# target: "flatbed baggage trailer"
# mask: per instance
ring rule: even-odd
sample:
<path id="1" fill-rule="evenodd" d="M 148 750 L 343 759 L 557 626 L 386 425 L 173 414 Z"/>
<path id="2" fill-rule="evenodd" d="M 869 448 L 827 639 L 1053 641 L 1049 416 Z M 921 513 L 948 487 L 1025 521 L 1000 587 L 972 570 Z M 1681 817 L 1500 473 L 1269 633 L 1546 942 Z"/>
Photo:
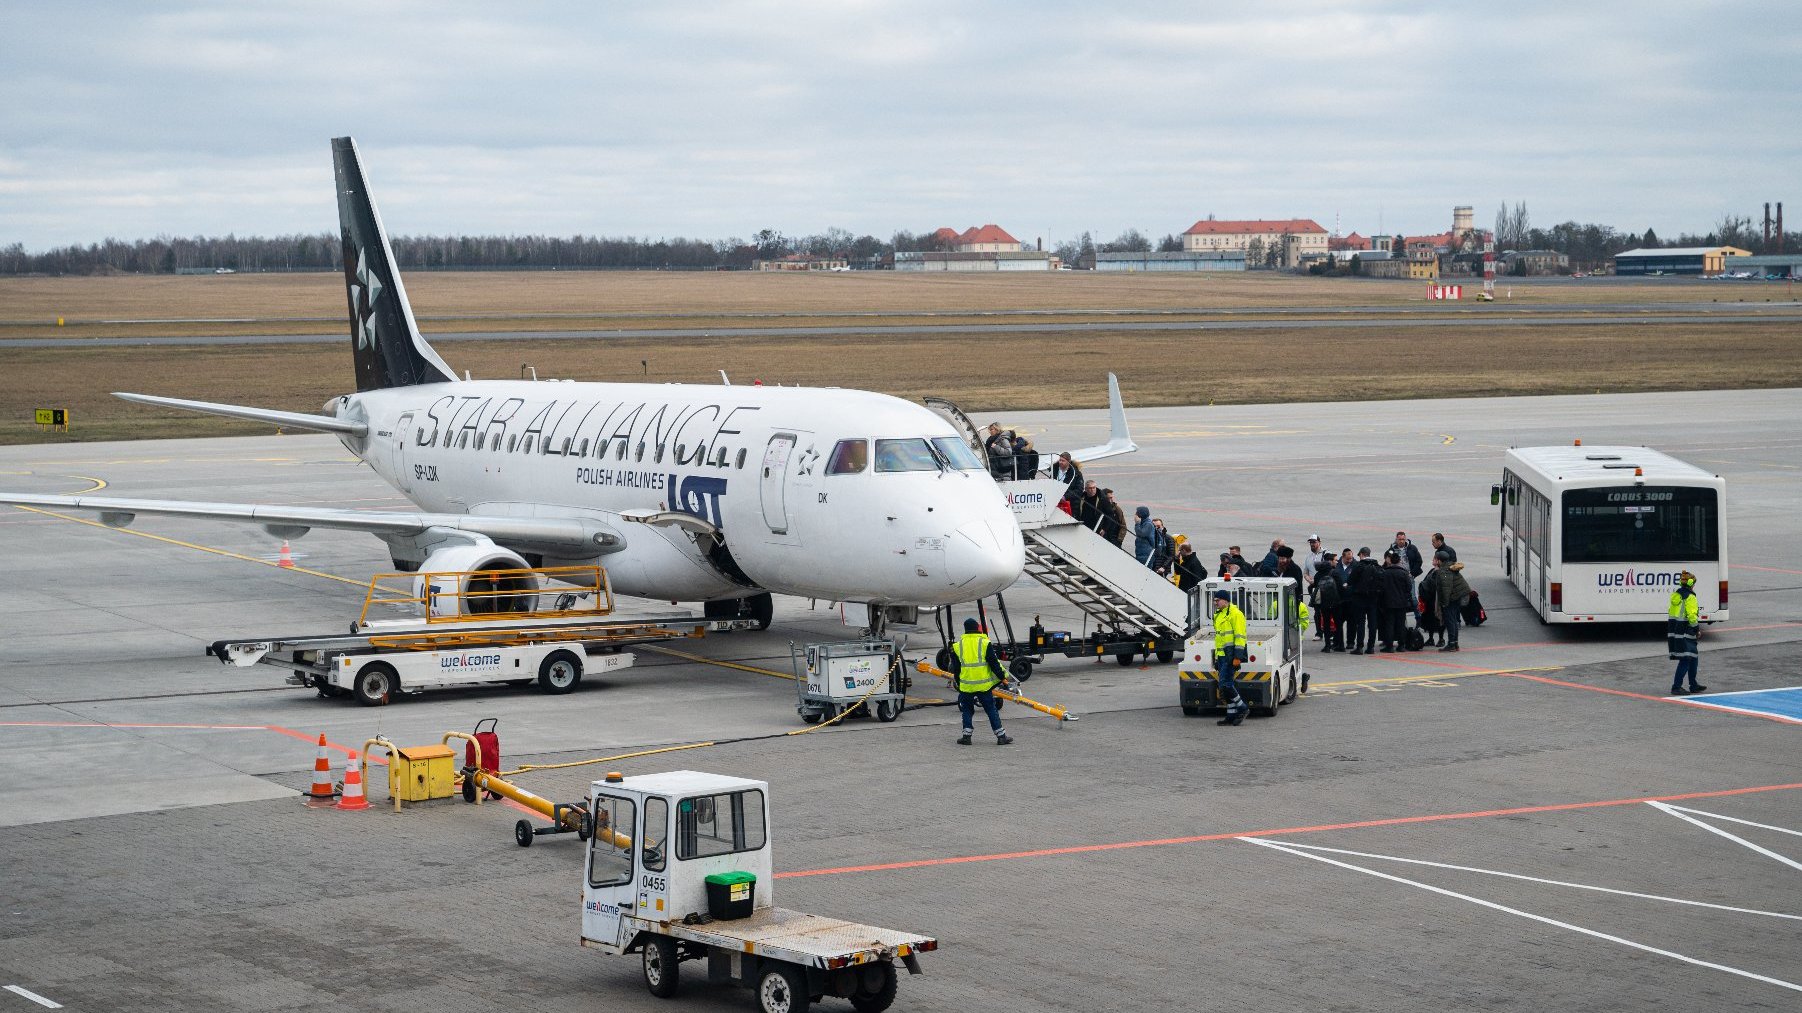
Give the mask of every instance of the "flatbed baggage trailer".
<path id="1" fill-rule="evenodd" d="M 583 886 L 582 944 L 612 954 L 641 953 L 645 984 L 653 995 L 666 998 L 676 994 L 681 963 L 705 961 L 708 981 L 751 987 L 764 1013 L 804 1013 L 813 1001 L 830 995 L 849 999 L 859 1013 L 880 1013 L 894 1001 L 898 982 L 896 960 L 911 974 L 921 973 L 916 955 L 937 949 L 935 938 L 775 907 L 765 782 L 691 771 L 634 776 L 611 774 L 591 786 L 588 848 Z"/>

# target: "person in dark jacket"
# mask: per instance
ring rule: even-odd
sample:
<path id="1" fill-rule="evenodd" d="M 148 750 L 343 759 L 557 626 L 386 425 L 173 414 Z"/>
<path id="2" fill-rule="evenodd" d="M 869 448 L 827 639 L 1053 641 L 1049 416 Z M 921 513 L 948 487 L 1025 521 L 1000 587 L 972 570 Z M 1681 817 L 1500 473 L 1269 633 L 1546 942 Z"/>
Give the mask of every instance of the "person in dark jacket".
<path id="1" fill-rule="evenodd" d="M 1442 646 L 1445 641 L 1445 625 L 1440 615 L 1438 599 L 1438 591 L 1441 572 L 1436 554 L 1434 567 L 1426 572 L 1418 586 L 1418 590 L 1420 626 L 1426 637 L 1426 646 Z"/>
<path id="2" fill-rule="evenodd" d="M 1314 579 L 1310 591 L 1316 626 L 1316 639 L 1323 640 L 1323 653 L 1344 650 L 1343 626 L 1340 620 L 1341 592 L 1333 561 L 1323 558 L 1316 566 Z"/>
<path id="3" fill-rule="evenodd" d="M 1057 457 L 1051 471 L 1051 478 L 1065 483 L 1064 500 L 1074 506 L 1081 497 L 1085 482 L 1082 472 L 1068 452 L 1062 452 Z"/>
<path id="4" fill-rule="evenodd" d="M 1397 531 L 1394 542 L 1388 551 L 1395 553 L 1410 576 L 1410 597 L 1412 597 L 1412 580 L 1422 576 L 1424 560 L 1421 553 L 1407 537 L 1405 531 Z"/>
<path id="5" fill-rule="evenodd" d="M 1433 547 L 1435 556 L 1442 552 L 1449 553 L 1451 562 L 1458 562 L 1458 556 L 1456 550 L 1447 543 L 1442 533 L 1436 532 L 1431 536 L 1431 543 Z"/>
<path id="6" fill-rule="evenodd" d="M 1407 649 L 1405 616 L 1416 606 L 1413 580 L 1399 553 L 1392 550 L 1386 554 L 1382 574 L 1384 580 L 1382 601 L 1384 613 L 1383 652 L 1392 653 L 1398 649 Z"/>
<path id="7" fill-rule="evenodd" d="M 1257 576 L 1276 576 L 1279 562 L 1279 550 L 1285 546 L 1281 538 L 1273 540 L 1268 551 L 1258 564 L 1255 572 Z"/>
<path id="8" fill-rule="evenodd" d="M 1192 546 L 1186 543 L 1178 550 L 1174 566 L 1179 590 L 1186 592 L 1197 586 L 1206 579 L 1206 571 L 1199 558 L 1194 552 Z"/>
<path id="9" fill-rule="evenodd" d="M 1356 655 L 1375 653 L 1382 627 L 1384 579 L 1380 565 L 1370 557 L 1369 547 L 1361 547 L 1358 558 L 1350 569 L 1347 584 L 1351 606 L 1349 624 L 1353 647 L 1348 653 Z"/>
<path id="10" fill-rule="evenodd" d="M 1276 549 L 1277 561 L 1269 576 L 1291 579 L 1294 583 L 1298 597 L 1305 599 L 1306 595 L 1304 573 L 1294 561 L 1294 550 L 1285 544 Z"/>
<path id="11" fill-rule="evenodd" d="M 1238 574 L 1249 576 L 1254 574 L 1253 565 L 1242 555 L 1240 546 L 1235 545 L 1229 547 L 1229 560 L 1238 567 Z"/>
<path id="12" fill-rule="evenodd" d="M 1441 548 L 1435 554 L 1434 562 L 1438 577 L 1434 603 L 1442 619 L 1445 632 L 1440 650 L 1446 652 L 1459 652 L 1459 634 L 1462 607 L 1469 599 L 1471 592 L 1470 586 L 1462 574 L 1463 564 L 1454 561 L 1453 554 Z"/>
<path id="13" fill-rule="evenodd" d="M 991 473 L 998 479 L 1011 478 L 1013 448 L 1012 444 L 1013 434 L 1003 431 L 999 423 L 991 423 L 987 429 L 984 446 Z"/>
<path id="14" fill-rule="evenodd" d="M 1074 506 L 1074 515 L 1080 523 L 1092 530 L 1098 530 L 1103 513 L 1103 506 L 1099 486 L 1092 480 L 1086 480 L 1080 498 Z"/>
<path id="15" fill-rule="evenodd" d="M 1219 578 L 1227 578 L 1233 576 L 1238 572 L 1238 565 L 1234 563 L 1230 552 L 1221 552 L 1215 576 Z"/>
<path id="16" fill-rule="evenodd" d="M 1112 489 L 1101 489 L 1101 506 L 1103 518 L 1097 528 L 1097 532 L 1117 546 L 1124 548 L 1124 542 L 1129 530 L 1123 509 L 1114 498 Z"/>
<path id="17" fill-rule="evenodd" d="M 1019 479 L 1028 480 L 1035 478 L 1039 467 L 1039 455 L 1027 438 L 1016 436 L 1013 443 L 1014 476 Z"/>
<path id="18" fill-rule="evenodd" d="M 1132 526 L 1134 541 L 1134 556 L 1140 564 L 1149 567 L 1157 538 L 1157 529 L 1151 520 L 1149 508 L 1142 505 L 1135 508 L 1135 520 Z"/>
<path id="19" fill-rule="evenodd" d="M 1165 526 L 1161 518 L 1152 518 L 1154 530 L 1153 551 L 1147 565 L 1160 575 L 1169 576 L 1174 563 L 1175 547 L 1174 538 Z"/>

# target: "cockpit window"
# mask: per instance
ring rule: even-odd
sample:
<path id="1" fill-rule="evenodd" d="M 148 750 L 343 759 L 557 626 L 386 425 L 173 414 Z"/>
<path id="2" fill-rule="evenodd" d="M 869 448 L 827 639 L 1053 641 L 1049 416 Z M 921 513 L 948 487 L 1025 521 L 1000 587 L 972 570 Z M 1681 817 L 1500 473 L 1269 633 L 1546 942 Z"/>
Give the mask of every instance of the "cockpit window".
<path id="1" fill-rule="evenodd" d="M 868 468 L 868 445 L 866 440 L 860 439 L 840 440 L 834 448 L 825 473 L 831 475 L 862 473 Z"/>
<path id="2" fill-rule="evenodd" d="M 927 440 L 923 438 L 905 439 L 879 439 L 875 441 L 876 472 L 939 471 L 939 463 Z"/>
<path id="3" fill-rule="evenodd" d="M 977 471 L 985 470 L 967 443 L 956 437 L 933 438 L 931 442 L 952 469 L 962 471 Z"/>

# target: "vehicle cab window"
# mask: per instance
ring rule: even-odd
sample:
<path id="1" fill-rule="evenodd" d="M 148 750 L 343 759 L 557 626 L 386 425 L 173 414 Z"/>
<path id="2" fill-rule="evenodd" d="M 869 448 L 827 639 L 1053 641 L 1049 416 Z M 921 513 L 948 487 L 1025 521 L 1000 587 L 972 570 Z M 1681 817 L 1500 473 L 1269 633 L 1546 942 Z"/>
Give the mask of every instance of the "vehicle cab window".
<path id="1" fill-rule="evenodd" d="M 594 887 L 612 886 L 631 882 L 633 878 L 632 838 L 635 831 L 636 808 L 631 799 L 601 795 L 595 799 L 595 831 L 590 842 L 589 884 Z"/>
<path id="2" fill-rule="evenodd" d="M 922 438 L 904 439 L 879 439 L 875 441 L 875 471 L 880 472 L 938 471 L 939 463 L 926 439 Z"/>
<path id="3" fill-rule="evenodd" d="M 862 473 L 868 468 L 868 442 L 862 439 L 841 440 L 834 446 L 825 474 L 832 475 Z"/>

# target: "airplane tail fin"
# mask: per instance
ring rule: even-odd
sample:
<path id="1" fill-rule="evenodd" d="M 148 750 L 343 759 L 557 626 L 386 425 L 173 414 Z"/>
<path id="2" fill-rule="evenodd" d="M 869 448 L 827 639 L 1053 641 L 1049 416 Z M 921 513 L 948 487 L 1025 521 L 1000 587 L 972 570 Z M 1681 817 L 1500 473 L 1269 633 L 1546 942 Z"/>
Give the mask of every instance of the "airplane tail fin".
<path id="1" fill-rule="evenodd" d="M 421 336 L 409 303 L 384 228 L 369 191 L 353 138 L 343 136 L 332 140 L 348 305 L 358 391 L 452 381 L 456 375 Z"/>

